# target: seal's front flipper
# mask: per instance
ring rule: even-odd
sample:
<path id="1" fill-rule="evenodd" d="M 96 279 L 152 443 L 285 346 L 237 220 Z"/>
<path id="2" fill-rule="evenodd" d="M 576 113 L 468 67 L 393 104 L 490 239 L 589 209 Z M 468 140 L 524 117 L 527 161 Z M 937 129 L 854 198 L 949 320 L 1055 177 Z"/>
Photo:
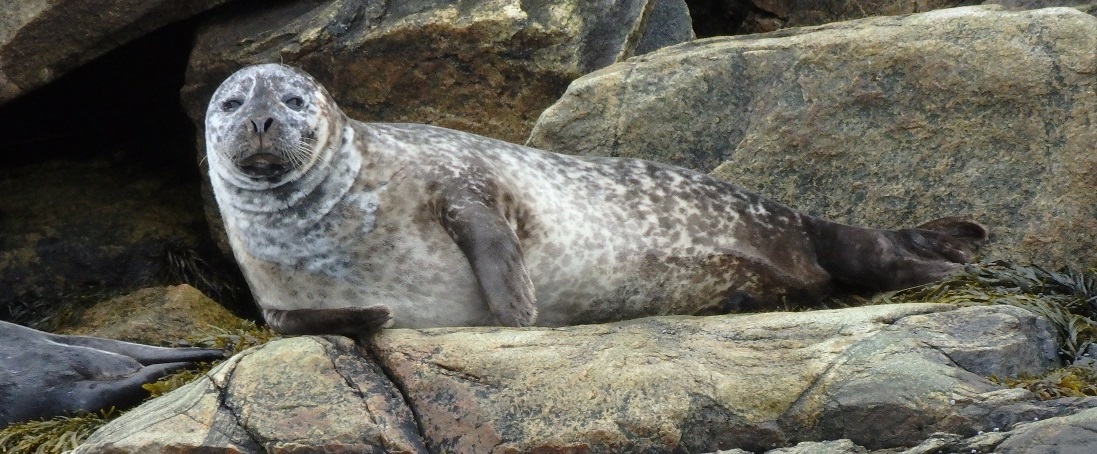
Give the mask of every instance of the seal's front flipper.
<path id="1" fill-rule="evenodd" d="M 375 332 L 388 325 L 391 320 L 391 311 L 386 305 L 375 305 L 366 307 L 350 307 L 326 309 L 308 309 L 288 310 L 262 309 L 263 316 L 272 329 L 282 334 L 297 335 L 314 335 L 329 334 L 356 335 Z"/>
<path id="2" fill-rule="evenodd" d="M 467 258 L 477 278 L 482 295 L 496 319 L 505 326 L 528 326 L 534 324 L 537 314 L 534 302 L 534 288 L 525 266 L 518 237 L 501 212 L 490 200 L 483 200 L 470 192 L 445 193 L 439 214 L 442 225 Z"/>

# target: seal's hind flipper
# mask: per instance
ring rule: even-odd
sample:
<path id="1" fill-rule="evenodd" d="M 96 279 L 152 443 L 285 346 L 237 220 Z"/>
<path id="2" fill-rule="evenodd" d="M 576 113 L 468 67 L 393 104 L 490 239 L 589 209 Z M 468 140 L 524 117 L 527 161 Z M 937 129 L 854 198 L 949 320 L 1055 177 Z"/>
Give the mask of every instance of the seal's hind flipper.
<path id="1" fill-rule="evenodd" d="M 939 218 L 922 224 L 916 227 L 916 229 L 933 231 L 945 234 L 967 243 L 969 247 L 973 247 L 978 243 L 987 239 L 989 234 L 987 227 L 979 223 L 959 217 L 952 216 Z"/>
<path id="2" fill-rule="evenodd" d="M 352 307 L 321 309 L 309 309 L 287 310 L 263 309 L 262 313 L 268 324 L 276 331 L 283 334 L 298 335 L 311 335 L 330 334 L 355 335 L 375 332 L 388 325 L 391 320 L 391 311 L 386 305 L 374 305 L 366 307 Z"/>
<path id="3" fill-rule="evenodd" d="M 488 190 L 474 191 L 465 186 L 465 190 L 452 191 L 442 196 L 439 217 L 442 225 L 467 258 L 477 278 L 482 295 L 496 319 L 504 326 L 528 326 L 533 324 L 537 317 L 533 284 L 526 269 L 518 237 L 493 199 L 484 195 L 493 191 Z"/>
<path id="4" fill-rule="evenodd" d="M 91 413 L 113 407 L 125 409 L 135 406 L 145 399 L 149 397 L 149 391 L 143 388 L 144 384 L 154 382 L 165 376 L 193 365 L 189 362 L 155 364 L 142 368 L 131 374 L 120 377 L 92 377 L 86 380 L 74 383 L 69 391 L 71 396 L 80 396 L 68 404 L 79 408 L 70 408 L 63 412 L 59 411 L 58 415 L 65 412 L 71 413 L 80 411 Z"/>
<path id="5" fill-rule="evenodd" d="M 808 232 L 814 244 L 819 264 L 838 282 L 848 287 L 878 291 L 896 290 L 941 280 L 963 269 L 963 265 L 973 260 L 973 251 L 978 242 L 987 237 L 987 228 L 983 225 L 956 217 L 946 217 L 927 222 L 917 227 L 891 231 L 847 226 L 815 218 L 805 218 L 809 228 Z"/>

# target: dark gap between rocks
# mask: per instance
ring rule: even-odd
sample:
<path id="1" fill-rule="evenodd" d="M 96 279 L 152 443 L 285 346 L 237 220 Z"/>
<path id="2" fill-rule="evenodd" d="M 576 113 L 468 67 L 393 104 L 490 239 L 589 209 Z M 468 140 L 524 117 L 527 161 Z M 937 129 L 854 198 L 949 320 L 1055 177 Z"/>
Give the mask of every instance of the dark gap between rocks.
<path id="1" fill-rule="evenodd" d="M 255 319 L 254 303 L 234 263 L 215 249 L 202 209 L 196 129 L 185 114 L 179 99 L 194 35 L 204 15 L 167 26 L 101 56 L 51 82 L 0 107 L 0 137 L 5 137 L 0 165 L 0 187 L 7 192 L 0 200 L 0 319 L 49 328 L 45 321 L 74 301 L 91 302 L 127 293 L 142 287 L 188 282 L 239 315 Z M 205 275 L 191 280 L 196 271 Z"/>
<path id="2" fill-rule="evenodd" d="M 768 32 L 783 28 L 786 18 L 780 18 L 776 15 L 760 8 L 748 0 L 686 0 L 695 33 L 698 39 L 716 36 L 737 35 Z"/>
<path id="3" fill-rule="evenodd" d="M 5 139 L 6 157 L 0 169 L 57 159 L 86 160 L 113 156 L 149 169 L 170 168 L 188 182 L 197 182 L 199 174 L 194 161 L 194 127 L 183 112 L 178 95 L 182 85 L 196 22 L 185 21 L 165 27 L 89 62 L 41 88 L 0 107 L 0 133 Z"/>

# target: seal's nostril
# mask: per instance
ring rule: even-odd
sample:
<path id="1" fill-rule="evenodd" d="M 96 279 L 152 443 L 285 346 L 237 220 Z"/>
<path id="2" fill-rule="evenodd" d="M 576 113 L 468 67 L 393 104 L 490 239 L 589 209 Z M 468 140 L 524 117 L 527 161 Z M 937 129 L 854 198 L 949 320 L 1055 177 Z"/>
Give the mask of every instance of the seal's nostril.
<path id="1" fill-rule="evenodd" d="M 252 131 L 255 133 L 264 133 L 268 131 L 271 127 L 273 123 L 273 118 L 268 117 L 263 123 L 261 129 L 259 123 L 256 122 L 256 120 L 249 120 L 252 126 Z"/>

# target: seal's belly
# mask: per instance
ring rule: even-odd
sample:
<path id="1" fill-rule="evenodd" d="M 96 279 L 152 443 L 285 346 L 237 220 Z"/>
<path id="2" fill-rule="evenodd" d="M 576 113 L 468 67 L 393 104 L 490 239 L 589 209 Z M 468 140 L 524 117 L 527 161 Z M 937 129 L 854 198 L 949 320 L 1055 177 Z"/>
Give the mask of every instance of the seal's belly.
<path id="1" fill-rule="evenodd" d="M 657 315 L 707 315 L 737 310 L 742 297 L 780 301 L 786 294 L 795 293 L 803 282 L 795 277 L 779 275 L 768 261 L 746 256 L 741 251 L 729 248 L 721 252 L 701 253 L 671 250 L 637 250 L 630 253 L 608 254 L 594 254 L 566 259 L 540 255 L 537 250 L 526 252 L 531 275 L 534 281 L 539 312 L 538 325 L 557 326 L 611 321 Z"/>

